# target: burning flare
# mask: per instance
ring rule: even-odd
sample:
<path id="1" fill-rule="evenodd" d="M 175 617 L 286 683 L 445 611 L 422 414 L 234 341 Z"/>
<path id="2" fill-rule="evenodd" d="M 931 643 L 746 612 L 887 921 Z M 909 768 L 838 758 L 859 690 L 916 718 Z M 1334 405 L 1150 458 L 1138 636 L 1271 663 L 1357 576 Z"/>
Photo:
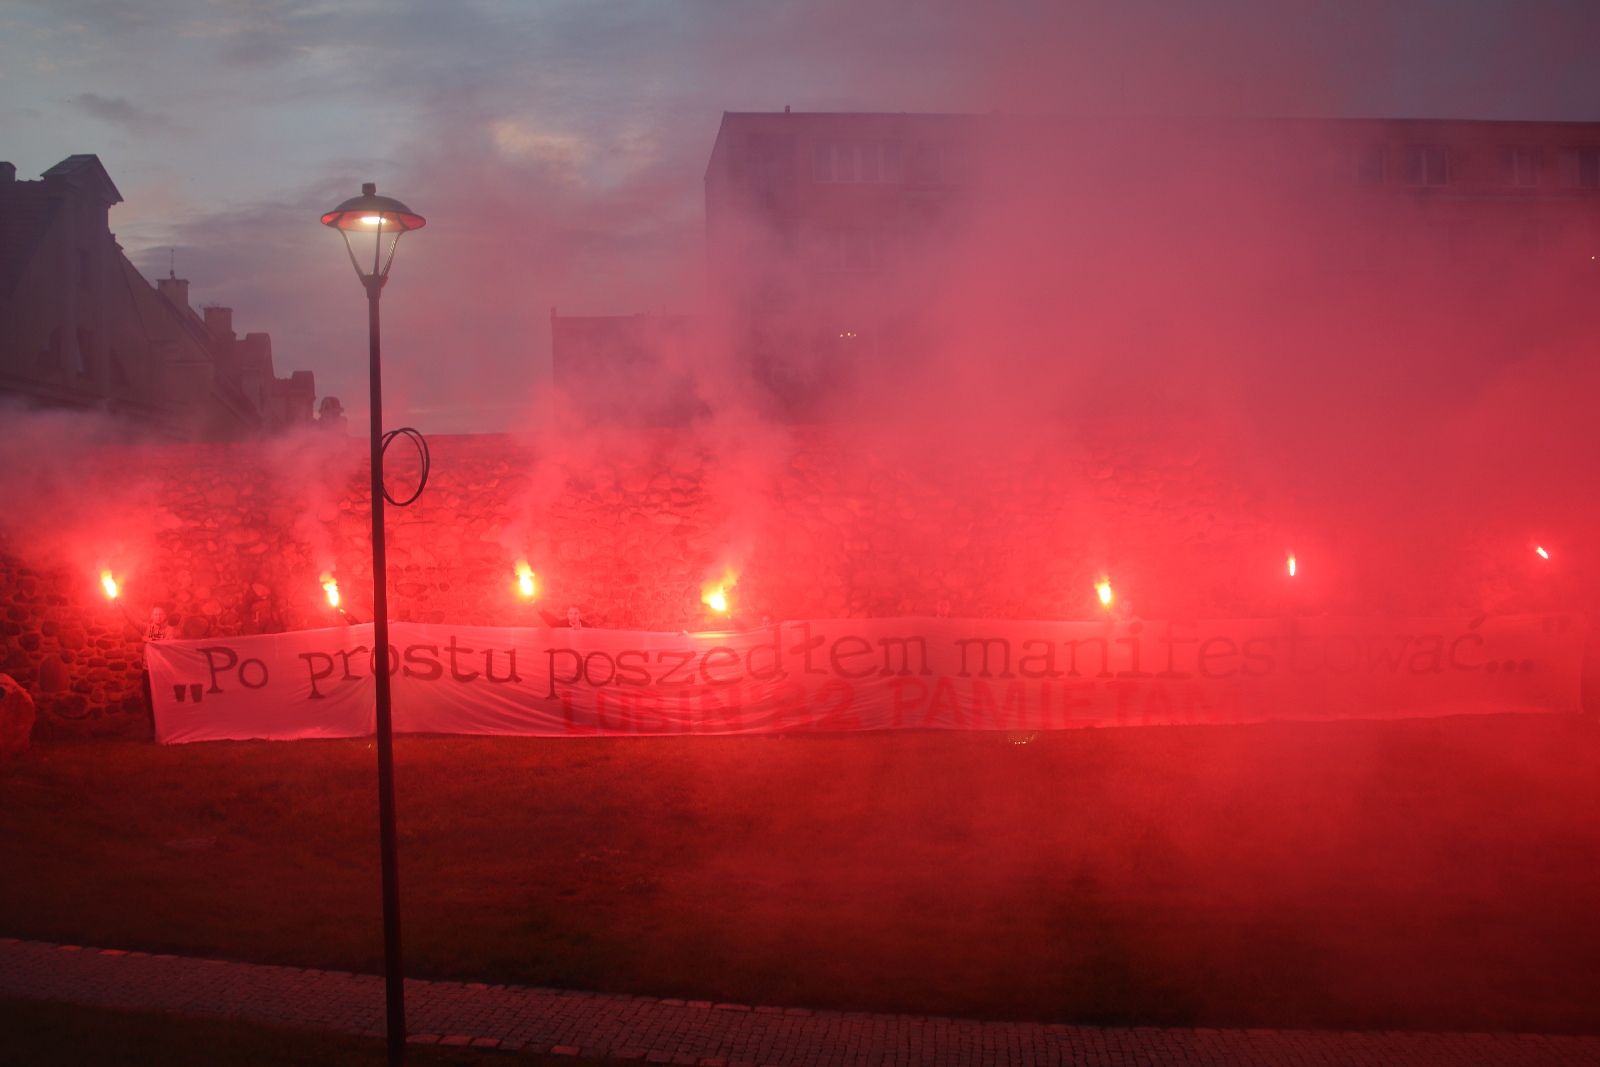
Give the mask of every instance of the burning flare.
<path id="1" fill-rule="evenodd" d="M 709 583 L 703 588 L 702 601 L 714 611 L 720 613 L 726 613 L 729 608 L 727 592 L 737 584 L 738 576 L 731 568 L 725 568 L 721 579 L 714 583 Z"/>
<path id="2" fill-rule="evenodd" d="M 101 572 L 100 580 L 103 588 L 108 598 L 113 599 L 117 598 L 119 594 L 119 589 L 118 584 L 111 571 L 107 570 Z"/>
<path id="3" fill-rule="evenodd" d="M 334 578 L 330 575 L 325 573 L 321 578 L 321 583 L 325 591 L 330 606 L 338 609 L 340 602 L 340 595 L 338 585 Z"/>
<path id="4" fill-rule="evenodd" d="M 1536 546 L 1535 552 L 1542 558 L 1547 560 L 1550 558 L 1548 552 L 1541 546 Z"/>
<path id="5" fill-rule="evenodd" d="M 526 560 L 519 560 L 515 566 L 518 587 L 522 596 L 532 599 L 536 596 L 536 577 Z"/>
<path id="6" fill-rule="evenodd" d="M 1287 572 L 1290 577 L 1296 576 L 1297 566 L 1296 557 L 1292 554 L 1287 557 Z"/>
<path id="7" fill-rule="evenodd" d="M 1107 579 L 1102 579 L 1096 584 L 1095 589 L 1100 602 L 1104 606 L 1109 607 L 1113 599 L 1113 593 L 1111 585 Z"/>

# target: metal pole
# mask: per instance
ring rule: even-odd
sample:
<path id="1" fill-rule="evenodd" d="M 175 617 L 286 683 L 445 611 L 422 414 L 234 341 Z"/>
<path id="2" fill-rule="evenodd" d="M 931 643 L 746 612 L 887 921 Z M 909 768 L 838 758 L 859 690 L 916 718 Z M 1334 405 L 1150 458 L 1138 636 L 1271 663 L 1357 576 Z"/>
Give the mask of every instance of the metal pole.
<path id="1" fill-rule="evenodd" d="M 380 353 L 380 297 L 386 276 L 363 276 L 369 302 L 372 540 L 374 596 L 374 657 L 379 793 L 388 1061 L 391 1067 L 402 1067 L 405 1057 L 406 1030 L 399 900 L 399 887 L 393 757 L 384 517 L 382 419 Z"/>

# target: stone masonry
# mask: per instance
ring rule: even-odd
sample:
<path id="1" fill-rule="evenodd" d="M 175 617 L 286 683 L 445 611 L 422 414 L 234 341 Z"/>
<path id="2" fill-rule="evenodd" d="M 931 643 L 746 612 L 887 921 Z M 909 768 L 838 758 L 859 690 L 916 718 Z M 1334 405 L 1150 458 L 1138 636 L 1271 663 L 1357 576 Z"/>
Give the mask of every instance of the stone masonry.
<path id="1" fill-rule="evenodd" d="M 1413 507 L 1402 487 L 1365 482 L 1359 499 L 1280 483 L 1242 444 L 1210 435 L 1100 428 L 1052 440 L 1014 441 L 974 456 L 955 443 L 914 454 L 806 427 L 715 439 L 687 432 L 647 431 L 558 443 L 494 435 L 434 438 L 432 480 L 415 506 L 388 509 L 392 617 L 496 625 L 539 625 L 538 611 L 578 606 L 589 624 L 615 628 L 712 629 L 779 618 L 932 614 L 941 600 L 959 617 L 1094 618 L 1093 582 L 1108 576 L 1119 594 L 1114 609 L 1150 618 L 1255 617 L 1300 612 L 1472 615 L 1489 611 L 1583 610 L 1597 602 L 1595 581 L 1544 582 L 1522 534 L 1497 512 L 1469 501 L 1452 512 Z M 1 667 L 30 692 L 40 712 L 35 737 L 150 736 L 141 688 L 141 635 L 99 590 L 99 568 L 110 567 L 123 584 L 123 602 L 136 620 L 161 604 L 180 635 L 192 638 L 344 625 L 323 597 L 322 574 L 338 580 L 345 608 L 359 621 L 370 620 L 370 523 L 364 443 L 308 434 L 273 443 L 97 448 L 76 460 L 69 495 L 96 505 L 38 537 L 14 523 L 0 543 Z M 737 575 L 731 622 L 708 613 L 700 594 L 729 570 Z M 394 492 L 408 493 L 416 466 L 400 440 L 389 459 Z M 517 595 L 513 566 L 526 558 L 539 578 L 536 604 Z M 1305 554 L 1301 576 L 1285 581 L 1287 552 Z"/>

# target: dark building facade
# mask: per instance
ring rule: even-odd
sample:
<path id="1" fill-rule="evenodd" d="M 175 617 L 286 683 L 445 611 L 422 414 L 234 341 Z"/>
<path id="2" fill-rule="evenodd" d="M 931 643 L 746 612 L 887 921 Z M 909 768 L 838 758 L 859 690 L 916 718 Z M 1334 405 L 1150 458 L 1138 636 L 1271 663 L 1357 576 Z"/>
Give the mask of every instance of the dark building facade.
<path id="1" fill-rule="evenodd" d="M 188 281 L 171 276 L 151 286 L 130 263 L 109 228 L 109 209 L 123 198 L 96 156 L 77 154 L 51 168 L 35 181 L 17 181 L 12 164 L 0 164 L 0 396 L 31 406 L 104 412 L 160 437 L 184 440 L 231 440 L 260 437 L 312 422 L 315 385 L 311 371 L 298 371 L 285 378 L 276 377 L 268 333 L 235 334 L 231 308 L 208 307 L 200 315 L 188 304 Z"/>
<path id="2" fill-rule="evenodd" d="M 1017 316 L 1040 312 L 1035 333 L 1062 339 L 1062 351 L 1105 344 L 1113 309 L 1135 328 L 1163 316 L 1187 293 L 1207 293 L 1189 337 L 1194 346 L 1234 344 L 1274 308 L 1322 302 L 1316 316 L 1338 322 L 1375 311 L 1403 288 L 1410 303 L 1384 311 L 1400 318 L 1451 293 L 1461 314 L 1513 313 L 1536 286 L 1547 290 L 1591 273 L 1600 245 L 1600 123 L 1310 119 L 1298 120 L 1098 119 L 990 114 L 789 113 L 725 113 L 704 175 L 709 293 L 741 357 L 786 410 L 803 414 L 864 366 L 915 359 L 943 337 L 982 347 L 985 331 L 951 310 L 989 300 L 996 334 L 1029 335 Z"/>

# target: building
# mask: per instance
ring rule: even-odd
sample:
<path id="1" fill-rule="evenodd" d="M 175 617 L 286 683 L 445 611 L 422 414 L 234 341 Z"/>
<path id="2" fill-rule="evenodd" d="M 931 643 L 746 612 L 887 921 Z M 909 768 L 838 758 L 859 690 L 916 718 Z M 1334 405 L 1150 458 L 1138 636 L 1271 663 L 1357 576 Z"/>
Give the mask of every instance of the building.
<path id="1" fill-rule="evenodd" d="M 298 371 L 283 379 L 275 375 L 269 334 L 251 333 L 239 338 L 232 328 L 232 309 L 211 306 L 198 315 L 188 303 L 188 281 L 171 276 L 151 286 L 128 260 L 109 228 L 109 208 L 123 199 L 96 155 L 74 155 L 46 171 L 38 181 L 17 181 L 14 165 L 0 162 L 0 395 L 31 406 L 104 412 L 162 437 L 190 440 L 229 440 L 260 437 L 312 422 L 316 387 L 311 371 Z"/>
<path id="2" fill-rule="evenodd" d="M 704 178 L 709 289 L 741 357 L 784 409 L 801 418 L 825 409 L 828 394 L 859 380 L 864 369 L 913 362 L 939 342 L 981 346 L 990 334 L 1067 352 L 1116 349 L 1156 320 L 1180 319 L 1184 343 L 1287 348 L 1314 344 L 1283 323 L 1334 322 L 1329 348 L 1358 344 L 1361 330 L 1427 330 L 1438 320 L 1466 321 L 1531 312 L 1568 315 L 1600 252 L 1600 123 L 1308 119 L 1300 120 L 1098 119 L 992 114 L 789 113 L 724 113 Z"/>

